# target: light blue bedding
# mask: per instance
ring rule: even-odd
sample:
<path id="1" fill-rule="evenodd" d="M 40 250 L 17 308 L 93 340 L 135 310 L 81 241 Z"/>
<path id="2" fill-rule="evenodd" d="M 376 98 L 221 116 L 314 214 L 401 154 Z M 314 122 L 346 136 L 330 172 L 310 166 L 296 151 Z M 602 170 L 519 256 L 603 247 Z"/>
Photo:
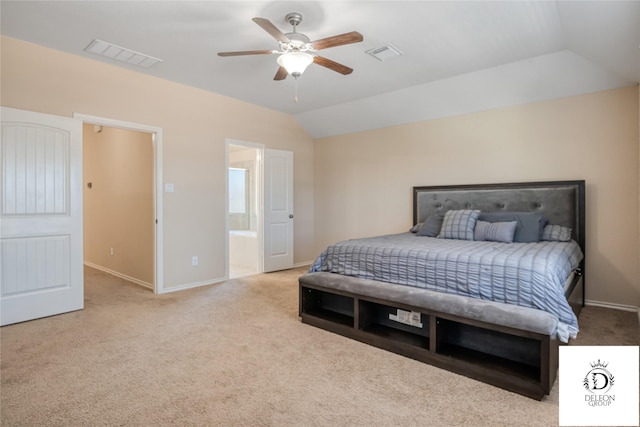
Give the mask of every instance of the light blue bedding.
<path id="1" fill-rule="evenodd" d="M 576 242 L 507 243 L 445 239 L 417 236 L 412 232 L 337 242 L 325 249 L 310 268 L 310 272 L 322 271 L 392 283 L 486 300 L 496 301 L 543 310 L 556 316 L 559 320 L 558 337 L 564 342 L 576 337 L 578 330 L 577 319 L 564 295 L 563 284 L 572 271 L 577 268 L 584 255 Z"/>

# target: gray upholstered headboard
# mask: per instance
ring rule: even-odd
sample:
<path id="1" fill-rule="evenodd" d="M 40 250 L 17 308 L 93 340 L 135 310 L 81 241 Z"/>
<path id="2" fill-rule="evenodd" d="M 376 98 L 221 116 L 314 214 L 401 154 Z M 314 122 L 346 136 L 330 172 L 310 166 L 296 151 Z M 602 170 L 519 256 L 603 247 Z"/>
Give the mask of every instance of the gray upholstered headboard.
<path id="1" fill-rule="evenodd" d="M 548 219 L 550 224 L 561 225 L 572 228 L 573 237 L 585 253 L 585 180 L 580 180 L 569 181 L 462 185 L 413 187 L 413 224 L 424 221 L 431 214 L 439 212 L 443 213 L 452 209 L 478 209 L 485 212 L 498 211 L 538 212 Z"/>

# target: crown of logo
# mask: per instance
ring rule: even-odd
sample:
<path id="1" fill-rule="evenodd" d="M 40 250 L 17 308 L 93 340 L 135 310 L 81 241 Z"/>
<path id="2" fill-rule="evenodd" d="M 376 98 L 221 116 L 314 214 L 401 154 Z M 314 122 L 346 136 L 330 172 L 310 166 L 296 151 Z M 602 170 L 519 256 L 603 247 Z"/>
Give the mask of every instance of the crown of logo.
<path id="1" fill-rule="evenodd" d="M 600 367 L 601 368 L 605 368 L 609 365 L 608 364 L 607 362 L 601 362 L 599 358 L 597 362 L 590 363 L 591 367 L 594 368 Z"/>

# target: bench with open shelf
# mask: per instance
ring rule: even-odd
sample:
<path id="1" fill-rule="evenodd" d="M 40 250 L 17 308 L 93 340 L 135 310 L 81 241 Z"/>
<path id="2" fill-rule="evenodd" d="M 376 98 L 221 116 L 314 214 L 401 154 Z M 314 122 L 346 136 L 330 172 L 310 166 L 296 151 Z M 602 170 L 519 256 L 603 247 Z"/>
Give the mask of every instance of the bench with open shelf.
<path id="1" fill-rule="evenodd" d="M 434 311 L 421 307 L 412 306 L 378 298 L 374 298 L 307 283 L 300 282 L 300 316 L 303 322 L 409 357 L 540 400 L 554 384 L 557 368 L 557 341 L 547 335 L 498 326 Z M 548 357 L 555 352 L 556 357 Z"/>

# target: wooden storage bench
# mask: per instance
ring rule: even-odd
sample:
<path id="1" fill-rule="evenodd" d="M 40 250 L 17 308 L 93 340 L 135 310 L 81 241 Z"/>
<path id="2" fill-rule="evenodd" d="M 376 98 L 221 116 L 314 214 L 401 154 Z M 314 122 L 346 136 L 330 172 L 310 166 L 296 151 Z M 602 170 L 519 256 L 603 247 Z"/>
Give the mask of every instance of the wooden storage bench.
<path id="1" fill-rule="evenodd" d="M 322 272 L 304 274 L 299 280 L 299 312 L 302 322 L 402 355 L 539 400 L 549 393 L 555 382 L 558 364 L 558 340 L 554 337 L 558 319 L 548 313 L 538 310 L 429 291 L 422 289 L 368 280 Z"/>

